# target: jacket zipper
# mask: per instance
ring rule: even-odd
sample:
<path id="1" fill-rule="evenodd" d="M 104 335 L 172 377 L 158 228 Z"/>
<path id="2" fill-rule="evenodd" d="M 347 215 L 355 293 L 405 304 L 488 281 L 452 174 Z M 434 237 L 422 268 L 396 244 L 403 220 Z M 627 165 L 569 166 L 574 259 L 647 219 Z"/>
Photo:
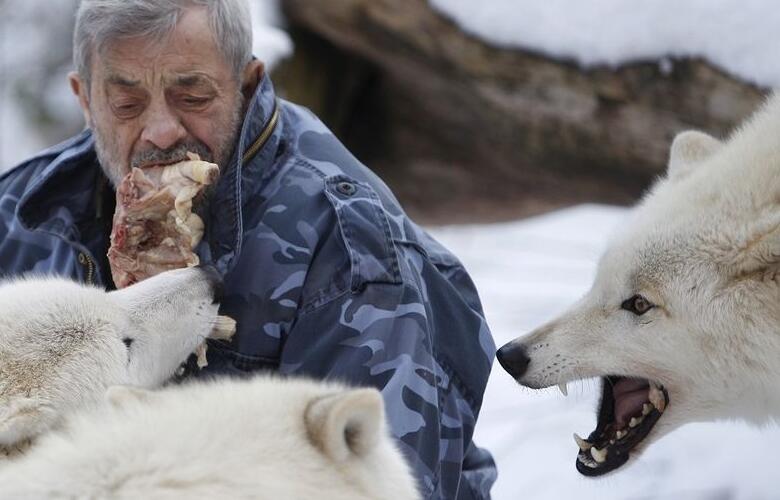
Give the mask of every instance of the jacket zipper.
<path id="1" fill-rule="evenodd" d="M 94 285 L 94 277 L 95 265 L 92 259 L 87 255 L 83 252 L 80 252 L 78 258 L 79 263 L 83 266 L 87 267 L 86 283 L 90 285 Z"/>
<path id="2" fill-rule="evenodd" d="M 268 122 L 258 137 L 250 147 L 246 151 L 242 157 L 241 164 L 244 165 L 250 161 L 265 144 L 268 140 L 273 132 L 279 119 L 279 108 L 278 101 L 275 101 L 273 110 Z"/>

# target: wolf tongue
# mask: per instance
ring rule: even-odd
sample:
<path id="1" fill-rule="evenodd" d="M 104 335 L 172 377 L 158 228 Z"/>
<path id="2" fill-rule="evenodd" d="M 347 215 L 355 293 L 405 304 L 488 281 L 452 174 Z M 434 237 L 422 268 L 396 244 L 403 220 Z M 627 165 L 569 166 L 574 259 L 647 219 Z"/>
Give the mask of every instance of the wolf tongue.
<path id="1" fill-rule="evenodd" d="M 637 416 L 641 416 L 643 404 L 648 401 L 649 393 L 649 385 L 647 381 L 643 379 L 629 378 L 620 378 L 613 384 L 612 391 L 614 402 L 614 418 L 617 428 L 624 428 L 631 418 Z"/>
<path id="2" fill-rule="evenodd" d="M 624 428 L 631 418 L 642 415 L 643 404 L 648 401 L 648 390 L 646 387 L 641 389 L 629 392 L 624 392 L 619 395 L 615 395 L 614 417 L 617 428 Z"/>

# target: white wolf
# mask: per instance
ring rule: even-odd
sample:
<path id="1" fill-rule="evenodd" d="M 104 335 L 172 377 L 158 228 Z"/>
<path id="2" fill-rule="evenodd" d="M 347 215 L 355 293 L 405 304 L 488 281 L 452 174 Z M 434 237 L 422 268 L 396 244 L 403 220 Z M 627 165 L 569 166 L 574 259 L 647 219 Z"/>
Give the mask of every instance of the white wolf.
<path id="1" fill-rule="evenodd" d="M 221 282 L 213 268 L 198 267 L 167 272 L 122 290 L 110 292 L 58 278 L 27 278 L 5 282 L 0 287 L 0 455 L 13 455 L 21 451 L 37 436 L 58 425 L 76 410 L 93 407 L 102 400 L 108 387 L 117 383 L 156 388 L 170 378 L 178 367 L 208 336 L 217 319 L 218 304 L 214 300 Z"/>
<path id="2" fill-rule="evenodd" d="M 246 380 L 226 380 L 169 387 L 155 392 L 126 387 L 112 387 L 107 394 L 108 404 L 98 411 L 82 414 L 70 420 L 62 432 L 53 432 L 43 437 L 24 456 L 0 468 L 0 485 L 6 498 L 229 499 L 411 500 L 420 498 L 406 464 L 386 431 L 382 396 L 374 389 L 352 389 L 308 381 L 258 377 Z"/>
<path id="3" fill-rule="evenodd" d="M 685 423 L 735 417 L 758 423 L 780 414 L 780 96 L 775 95 L 745 124 L 723 142 L 697 131 L 679 133 L 672 144 L 667 175 L 658 182 L 624 223 L 600 261 L 592 289 L 564 315 L 499 349 L 498 361 L 521 384 L 535 389 L 561 384 L 584 378 L 603 377 L 603 386 L 597 426 L 586 440 L 575 436 L 580 448 L 575 465 L 582 474 L 594 477 L 617 469 L 655 440 Z"/>

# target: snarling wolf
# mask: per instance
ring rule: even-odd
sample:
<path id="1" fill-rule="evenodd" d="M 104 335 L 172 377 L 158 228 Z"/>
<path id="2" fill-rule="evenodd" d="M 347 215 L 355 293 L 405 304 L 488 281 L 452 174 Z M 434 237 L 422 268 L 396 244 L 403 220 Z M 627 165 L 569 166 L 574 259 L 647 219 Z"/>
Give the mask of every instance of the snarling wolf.
<path id="1" fill-rule="evenodd" d="M 564 392 L 567 382 L 600 376 L 602 387 L 596 429 L 585 439 L 575 435 L 578 447 L 576 470 L 590 477 L 612 472 L 638 456 L 649 444 L 687 422 L 734 418 L 761 424 L 780 413 L 780 97 L 775 95 L 750 119 L 723 142 L 696 130 L 680 133 L 673 141 L 666 176 L 658 181 L 620 227 L 600 261 L 594 283 L 586 295 L 561 316 L 500 348 L 498 361 L 522 386 L 542 388 L 559 384 Z"/>
<path id="2" fill-rule="evenodd" d="M 42 433 L 60 425 L 69 414 L 96 406 L 101 402 L 108 387 L 120 384 L 150 388 L 162 385 L 211 332 L 217 318 L 218 303 L 214 300 L 222 282 L 213 268 L 196 267 L 166 272 L 123 290 L 110 292 L 58 278 L 24 278 L 5 282 L 0 285 L 0 455 L 15 455 Z"/>

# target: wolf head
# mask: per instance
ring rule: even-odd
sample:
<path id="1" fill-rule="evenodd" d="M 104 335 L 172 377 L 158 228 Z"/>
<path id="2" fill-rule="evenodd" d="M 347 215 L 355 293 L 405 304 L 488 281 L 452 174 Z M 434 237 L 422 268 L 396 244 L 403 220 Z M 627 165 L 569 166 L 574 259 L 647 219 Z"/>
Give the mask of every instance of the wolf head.
<path id="1" fill-rule="evenodd" d="M 124 384 L 152 387 L 162 384 L 208 334 L 216 318 L 218 305 L 214 301 L 215 290 L 220 283 L 214 271 L 207 268 L 193 268 L 166 272 L 122 290 L 110 292 L 58 278 L 24 278 L 0 284 L 0 446 L 8 447 L 29 439 L 58 424 L 64 415 L 77 408 L 88 407 L 100 399 L 109 385 Z"/>
<path id="2" fill-rule="evenodd" d="M 412 500 L 420 498 L 408 468 L 387 431 L 382 396 L 374 389 L 357 389 L 305 380 L 258 377 L 241 380 L 222 379 L 206 383 L 190 383 L 155 391 L 113 386 L 107 393 L 108 404 L 97 412 L 80 414 L 68 422 L 67 432 L 54 432 L 44 437 L 27 455 L 0 470 L 0 480 L 5 495 L 14 498 L 47 498 L 54 493 L 71 498 L 232 498 L 354 500 Z"/>
<path id="3" fill-rule="evenodd" d="M 673 141 L 667 175 L 657 183 L 619 229 L 601 259 L 591 290 L 562 316 L 501 348 L 498 360 L 519 383 L 535 389 L 591 377 L 604 379 L 597 428 L 587 439 L 576 437 L 579 447 L 577 470 L 589 476 L 610 472 L 638 455 L 648 444 L 684 423 L 734 417 L 758 421 L 778 412 L 780 372 L 780 98 L 776 97 L 724 143 L 700 132 L 683 132 Z"/>

